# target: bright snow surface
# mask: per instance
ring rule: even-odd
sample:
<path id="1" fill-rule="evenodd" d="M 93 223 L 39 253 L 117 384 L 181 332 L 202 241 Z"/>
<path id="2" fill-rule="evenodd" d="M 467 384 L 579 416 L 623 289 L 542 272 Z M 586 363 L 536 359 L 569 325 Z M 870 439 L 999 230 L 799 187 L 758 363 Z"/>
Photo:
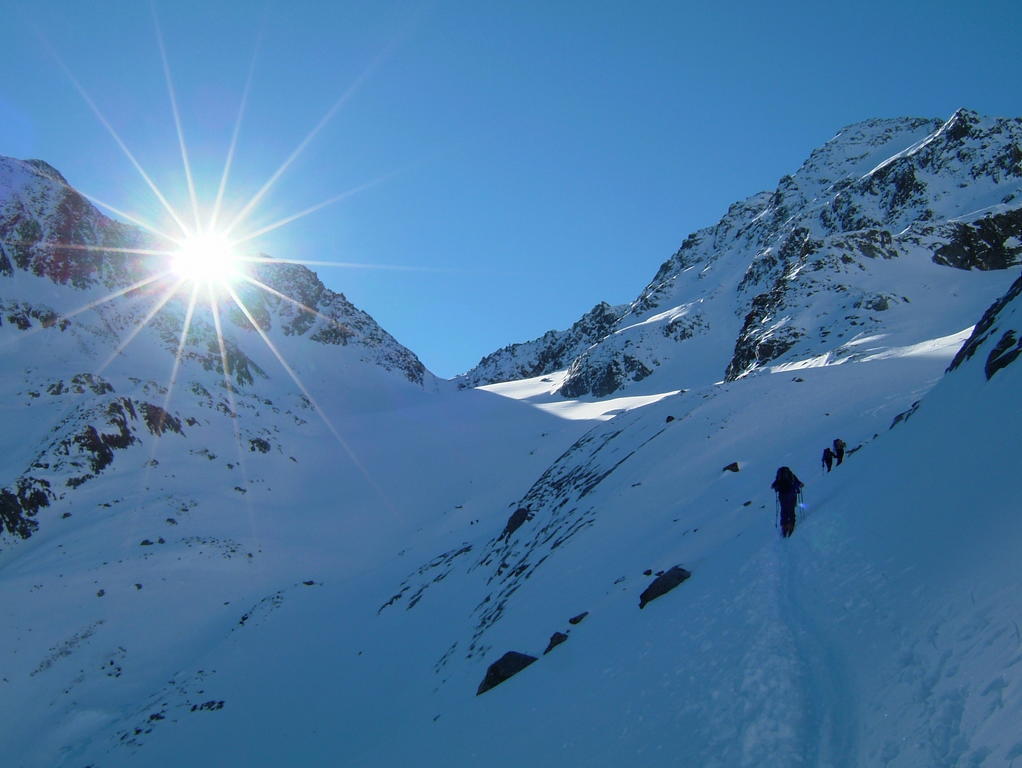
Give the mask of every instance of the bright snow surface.
<path id="1" fill-rule="evenodd" d="M 1017 268 L 970 271 L 933 263 L 934 250 L 966 234 L 945 225 L 1018 200 L 1018 124 L 960 112 L 948 121 L 869 121 L 845 130 L 770 194 L 752 196 L 670 258 L 618 328 L 584 353 L 593 382 L 618 365 L 639 373 L 605 399 L 554 396 L 564 372 L 467 391 L 438 380 L 366 315 L 300 268 L 263 264 L 277 289 L 306 296 L 330 317 L 311 320 L 271 296 L 256 307 L 288 370 L 245 320 L 224 316 L 236 383 L 225 389 L 211 316 L 199 308 L 179 368 L 173 362 L 187 302 L 178 301 L 133 337 L 154 296 L 136 291 L 49 326 L 44 322 L 138 279 L 126 259 L 69 259 L 45 245 L 1 244 L 0 452 L 7 475 L 0 511 L 11 514 L 11 488 L 51 492 L 32 538 L 0 540 L 0 756 L 3 766 L 565 766 L 1009 766 L 1022 755 L 1022 650 L 1018 499 L 1021 362 L 984 375 L 990 349 L 1013 350 L 1022 329 L 1018 299 L 975 357 L 945 377 L 946 365 L 985 309 L 1018 274 Z M 15 239 L 139 243 L 74 199 L 35 162 L 0 162 L 0 227 Z M 787 464 L 805 481 L 805 508 L 793 539 L 778 539 L 770 481 Z M 517 676 L 476 697 L 487 667 L 509 650 L 540 657 Z M 652 573 L 679 565 L 693 574 L 676 589 L 638 609 Z M 984 229 L 1000 265 L 1017 263 L 1013 216 Z M 730 383 L 719 383 L 741 343 L 783 341 L 798 326 L 784 355 L 744 355 Z M 799 258 L 778 256 L 800 222 L 824 242 Z M 824 474 L 819 455 L 838 436 L 851 448 L 844 464 Z M 162 406 L 182 427 L 157 437 L 149 415 Z M 506 537 L 505 523 L 523 505 L 534 515 Z M 105 456 L 91 429 L 122 443 Z M 774 308 L 747 321 L 742 320 L 761 297 Z M 513 354 L 496 357 L 495 369 L 520 370 Z M 112 415 L 130 412 L 130 429 L 118 435 Z M 524 362 L 537 362 L 545 350 L 527 343 Z M 554 631 L 569 639 L 542 656 Z M 608 308 L 590 318 L 602 329 Z"/>
<path id="2" fill-rule="evenodd" d="M 934 341 L 929 354 L 878 354 L 846 364 L 783 370 L 638 403 L 604 401 L 583 420 L 546 410 L 537 384 L 407 397 L 401 407 L 335 418 L 335 426 L 360 461 L 350 462 L 325 429 L 296 456 L 298 467 L 317 459 L 316 481 L 300 471 L 260 476 L 261 454 L 246 456 L 246 471 L 257 482 L 240 498 L 201 459 L 168 458 L 160 472 L 189 472 L 198 506 L 190 510 L 161 507 L 127 469 L 78 490 L 73 515 L 3 553 L 3 741 L 12 766 L 359 765 L 848 765 L 999 765 L 1022 755 L 1022 644 L 1017 490 L 1020 368 L 1011 365 L 987 382 L 975 364 L 940 379 L 956 345 Z M 590 428 L 596 444 L 584 461 L 615 469 L 587 497 L 593 521 L 520 585 L 472 658 L 464 657 L 490 573 L 475 564 L 538 475 Z M 806 483 L 804 519 L 790 541 L 777 538 L 770 482 L 777 465 L 789 464 Z M 468 543 L 474 549 L 434 584 L 434 570 L 420 577 L 429 586 L 411 610 L 407 597 L 381 610 L 403 579 L 440 554 Z M 537 663 L 481 697 L 474 694 L 488 664 L 509 649 L 540 656 Z M 642 573 L 679 564 L 694 573 L 680 588 L 638 610 L 638 595 L 651 579 Z M 854 450 L 831 474 L 821 473 L 819 454 L 838 435 Z M 887 425 L 939 380 L 916 413 L 891 431 Z M 552 632 L 568 631 L 568 642 L 541 656 Z M 89 506 L 109 499 L 115 484 L 122 501 L 109 509 Z M 531 535 L 532 520 L 511 536 L 511 546 Z M 136 452 L 138 459 L 164 456 L 157 444 Z M 229 456 L 232 434 L 213 450 Z M 575 627 L 566 620 L 585 610 L 590 615 Z M 576 417 L 592 405 L 566 403 Z M 606 408 L 625 410 L 606 422 Z M 741 472 L 721 472 L 733 460 Z"/>

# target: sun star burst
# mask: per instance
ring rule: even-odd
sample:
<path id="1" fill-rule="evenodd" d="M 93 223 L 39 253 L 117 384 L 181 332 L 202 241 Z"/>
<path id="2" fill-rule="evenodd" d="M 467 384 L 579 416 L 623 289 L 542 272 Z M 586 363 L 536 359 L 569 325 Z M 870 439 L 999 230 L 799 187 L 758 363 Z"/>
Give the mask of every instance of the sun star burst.
<path id="1" fill-rule="evenodd" d="M 175 208 L 144 168 L 87 91 L 53 47 L 46 46 L 89 107 L 166 211 L 173 226 L 159 226 L 86 194 L 86 198 L 154 236 L 159 248 L 123 248 L 73 243 L 55 245 L 84 251 L 115 252 L 157 257 L 153 272 L 132 284 L 90 302 L 56 319 L 58 323 L 143 289 L 153 295 L 153 303 L 97 371 L 107 368 L 173 300 L 187 299 L 162 409 L 169 413 L 175 388 L 187 355 L 191 326 L 201 315 L 211 314 L 231 415 L 238 413 L 221 310 L 233 306 L 244 316 L 344 450 L 379 495 L 386 509 L 395 510 L 385 493 L 368 472 L 293 367 L 266 334 L 235 288 L 239 282 L 285 301 L 324 323 L 339 325 L 338 320 L 306 304 L 259 279 L 261 264 L 302 264 L 348 268 L 407 269 L 391 265 L 293 259 L 273 259 L 258 254 L 248 243 L 393 177 L 392 172 L 257 228 L 244 225 L 265 197 L 387 54 L 388 46 L 337 99 L 264 184 L 245 202 L 229 206 L 226 191 L 256 63 L 253 56 L 211 213 L 202 210 L 200 199 L 205 198 L 193 175 L 163 35 L 154 4 L 150 6 L 185 177 L 193 224 L 186 223 L 187 215 Z M 245 458 L 238 420 L 232 420 L 240 467 L 244 470 Z"/>
<path id="2" fill-rule="evenodd" d="M 179 248 L 171 258 L 171 269 L 181 278 L 194 284 L 204 284 L 215 285 L 229 283 L 240 275 L 241 259 L 228 238 L 220 233 L 211 232 L 188 237 L 181 242 Z"/>

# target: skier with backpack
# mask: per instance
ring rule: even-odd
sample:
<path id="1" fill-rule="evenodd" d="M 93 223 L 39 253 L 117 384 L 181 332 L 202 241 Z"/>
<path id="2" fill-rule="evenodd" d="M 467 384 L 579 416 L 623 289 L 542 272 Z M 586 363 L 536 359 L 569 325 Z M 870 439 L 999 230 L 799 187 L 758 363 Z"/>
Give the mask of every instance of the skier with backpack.
<path id="1" fill-rule="evenodd" d="M 838 437 L 833 440 L 833 452 L 838 466 L 842 464 L 845 453 L 846 443 Z"/>
<path id="2" fill-rule="evenodd" d="M 776 493 L 779 510 L 781 534 L 783 538 L 790 537 L 794 531 L 796 520 L 796 506 L 799 500 L 803 484 L 788 467 L 782 466 L 777 471 L 775 479 L 771 486 Z"/>
<path id="3" fill-rule="evenodd" d="M 833 462 L 835 457 L 835 454 L 828 445 L 825 449 L 822 456 L 822 463 L 828 472 L 831 471 Z"/>

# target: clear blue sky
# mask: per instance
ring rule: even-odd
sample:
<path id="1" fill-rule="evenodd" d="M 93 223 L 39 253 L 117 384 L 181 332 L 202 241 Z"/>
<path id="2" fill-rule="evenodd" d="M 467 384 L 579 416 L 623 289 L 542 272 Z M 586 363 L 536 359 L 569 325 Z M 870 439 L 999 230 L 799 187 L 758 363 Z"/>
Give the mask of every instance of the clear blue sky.
<path id="1" fill-rule="evenodd" d="M 453 376 L 498 347 L 568 325 L 598 301 L 630 302 L 688 233 L 720 218 L 730 203 L 773 185 L 843 125 L 873 116 L 947 116 L 961 105 L 992 115 L 1022 116 L 1021 4 L 1017 0 L 841 3 L 795 2 L 452 1 L 414 2 L 162 0 L 155 2 L 199 195 L 212 204 L 253 57 L 252 84 L 238 142 L 228 198 L 237 206 L 257 191 L 341 99 L 341 105 L 280 178 L 253 216 L 253 223 L 271 222 L 369 182 L 381 182 L 267 235 L 257 245 L 272 256 L 407 266 L 417 270 L 316 268 L 323 280 L 372 315 L 439 375 Z M 53 57 L 56 51 L 152 178 L 180 210 L 189 210 L 182 165 L 152 14 L 145 0 L 0 0 L 4 37 L 0 55 L 0 155 L 48 160 L 82 191 L 156 221 L 164 218 L 151 192 Z"/>

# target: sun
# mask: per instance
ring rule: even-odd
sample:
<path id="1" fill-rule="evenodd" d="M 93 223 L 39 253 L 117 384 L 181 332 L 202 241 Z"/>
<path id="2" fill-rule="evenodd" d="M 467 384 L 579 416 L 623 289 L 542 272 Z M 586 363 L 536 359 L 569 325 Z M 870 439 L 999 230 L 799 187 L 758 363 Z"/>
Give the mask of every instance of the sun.
<path id="1" fill-rule="evenodd" d="M 189 237 L 180 242 L 180 246 L 171 259 L 171 269 L 182 279 L 196 284 L 215 285 L 230 283 L 240 275 L 241 260 L 229 238 L 220 233 L 210 232 Z"/>

